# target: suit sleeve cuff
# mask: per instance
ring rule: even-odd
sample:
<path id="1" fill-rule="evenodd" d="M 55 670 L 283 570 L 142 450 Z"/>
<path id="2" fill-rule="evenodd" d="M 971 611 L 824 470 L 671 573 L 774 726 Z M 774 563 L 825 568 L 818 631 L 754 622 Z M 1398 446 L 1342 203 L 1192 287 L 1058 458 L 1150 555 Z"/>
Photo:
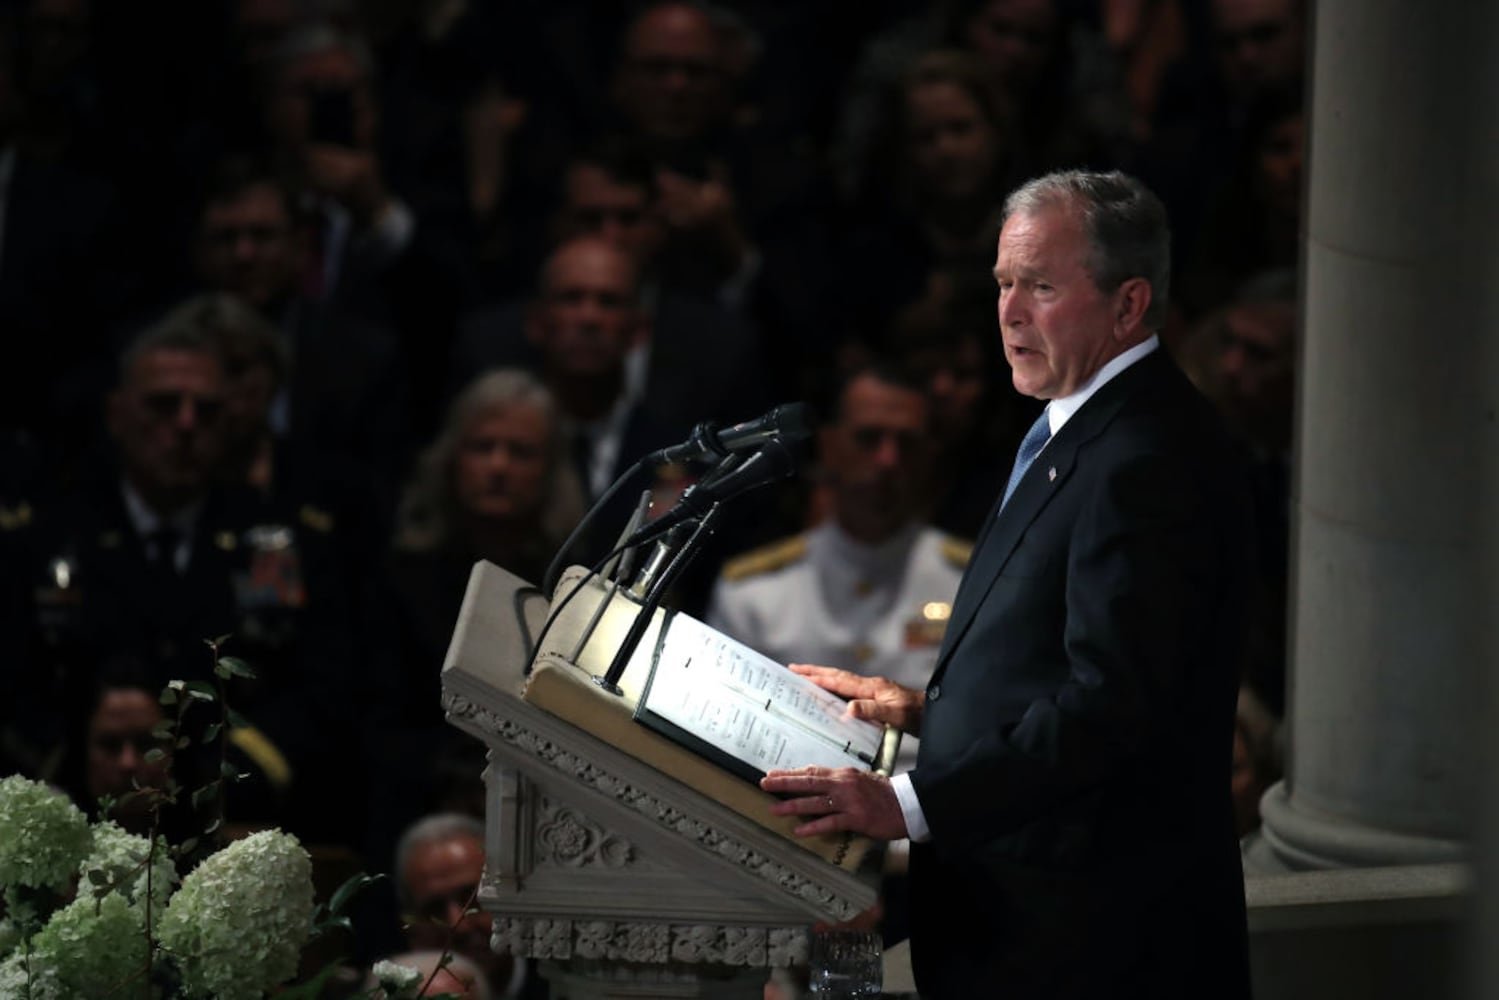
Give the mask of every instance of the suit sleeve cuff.
<path id="1" fill-rule="evenodd" d="M 926 821 L 920 804 L 908 773 L 899 773 L 890 778 L 890 782 L 898 800 L 906 825 L 909 838 L 912 842 L 921 843 L 931 841 L 931 833 Z"/>

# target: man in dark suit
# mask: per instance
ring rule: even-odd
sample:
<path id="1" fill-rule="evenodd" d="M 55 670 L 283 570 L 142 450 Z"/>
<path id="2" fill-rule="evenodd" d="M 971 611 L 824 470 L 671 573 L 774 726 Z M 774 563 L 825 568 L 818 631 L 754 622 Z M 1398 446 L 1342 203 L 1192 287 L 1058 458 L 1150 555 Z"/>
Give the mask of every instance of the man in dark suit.
<path id="1" fill-rule="evenodd" d="M 322 767 L 333 757 L 341 761 L 350 728 L 344 693 L 352 689 L 349 592 L 331 517 L 308 505 L 284 511 L 247 485 L 219 482 L 226 397 L 224 361 L 199 309 L 176 310 L 140 336 L 121 360 L 119 384 L 107 400 L 107 422 L 115 459 L 24 527 L 2 575 L 23 581 L 3 589 L 26 599 L 6 612 L 0 625 L 22 631 L 21 700 L 40 714 L 73 709 L 108 672 L 128 667 L 153 691 L 173 680 L 214 682 L 214 660 L 204 641 L 230 634 L 227 652 L 249 662 L 257 677 L 234 679 L 229 700 L 253 725 L 225 728 L 226 752 L 255 777 L 231 793 L 227 822 L 282 822 L 310 840 L 342 836 Z M 187 789 L 219 774 L 215 747 L 178 754 L 176 777 Z M 204 727 L 211 721 L 201 709 L 188 719 Z"/>
<path id="2" fill-rule="evenodd" d="M 1230 799 L 1231 746 L 1236 683 L 1233 652 L 1241 636 L 1249 563 L 1248 498 L 1242 463 L 1212 410 L 1160 349 L 1154 330 L 1164 316 L 1170 238 L 1160 201 L 1126 175 L 1067 172 L 1034 180 L 1009 196 L 995 270 L 1004 350 L 1019 392 L 1051 401 L 1024 443 L 1008 488 L 980 536 L 954 606 L 935 672 L 924 692 L 817 667 L 798 670 L 852 700 L 853 714 L 921 735 L 916 769 L 890 780 L 863 771 L 811 768 L 770 774 L 763 786 L 790 795 L 774 812 L 809 815 L 801 835 L 848 829 L 882 838 L 911 837 L 912 954 L 918 989 L 930 1000 L 1003 992 L 1016 997 L 1242 997 L 1248 994 L 1242 878 Z"/>

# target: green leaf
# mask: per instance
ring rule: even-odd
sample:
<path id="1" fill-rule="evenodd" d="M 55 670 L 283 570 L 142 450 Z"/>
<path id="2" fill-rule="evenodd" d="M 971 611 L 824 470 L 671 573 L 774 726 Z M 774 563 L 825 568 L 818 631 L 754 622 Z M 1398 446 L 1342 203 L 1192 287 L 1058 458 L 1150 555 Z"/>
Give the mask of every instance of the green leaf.
<path id="1" fill-rule="evenodd" d="M 185 856 L 189 854 L 198 846 L 199 840 L 195 837 L 188 837 L 177 847 L 178 856 Z"/>
<path id="2" fill-rule="evenodd" d="M 234 708 L 226 706 L 226 714 L 231 727 L 243 729 L 253 728 L 253 724 L 243 715 Z"/>
<path id="3" fill-rule="evenodd" d="M 222 724 L 217 722 L 210 724 L 206 727 L 202 739 L 202 744 L 208 744 L 214 742 L 218 737 L 222 729 Z"/>
<path id="4" fill-rule="evenodd" d="M 182 736 L 176 740 L 175 745 L 176 749 L 184 749 L 189 746 L 191 741 L 189 736 Z"/>
<path id="5" fill-rule="evenodd" d="M 97 886 L 108 885 L 110 879 L 108 873 L 102 870 L 96 869 L 91 869 L 87 871 L 87 878 L 90 883 Z"/>
<path id="6" fill-rule="evenodd" d="M 222 777 L 231 778 L 235 776 L 237 772 L 234 764 L 228 761 L 221 761 L 220 768 L 220 773 Z"/>
<path id="7" fill-rule="evenodd" d="M 236 676 L 248 679 L 255 679 L 256 675 L 254 671 L 247 662 L 240 658 L 232 656 L 224 656 L 219 659 L 218 663 Z"/>
<path id="8" fill-rule="evenodd" d="M 200 700 L 213 702 L 217 700 L 217 693 L 213 685 L 206 681 L 200 680 L 186 681 L 185 687 L 186 692 L 190 697 Z"/>
<path id="9" fill-rule="evenodd" d="M 159 748 L 150 748 L 143 756 L 144 762 L 153 763 L 161 760 L 166 757 L 166 752 Z"/>
<path id="10" fill-rule="evenodd" d="M 175 705 L 178 701 L 178 696 L 176 691 L 169 687 L 162 690 L 159 699 L 159 703 L 163 705 Z"/>
<path id="11" fill-rule="evenodd" d="M 232 633 L 230 634 L 224 634 L 219 636 L 210 643 L 211 646 L 221 647 L 232 637 Z"/>
<path id="12" fill-rule="evenodd" d="M 217 817 L 204 826 L 203 831 L 204 835 L 211 835 L 218 830 L 222 823 L 222 819 Z"/>
<path id="13" fill-rule="evenodd" d="M 350 877 L 335 890 L 328 904 L 329 915 L 341 915 L 345 907 L 352 898 L 358 893 L 385 877 L 379 874 L 371 876 L 361 872 Z"/>
<path id="14" fill-rule="evenodd" d="M 231 677 L 231 671 L 220 662 L 216 662 L 214 666 L 214 673 L 219 677 L 226 680 Z"/>
<path id="15" fill-rule="evenodd" d="M 192 804 L 194 809 L 200 809 L 205 805 L 215 801 L 219 792 L 219 784 L 211 783 L 194 791 L 192 795 Z"/>
<path id="16" fill-rule="evenodd" d="M 175 734 L 175 722 L 168 720 L 159 724 L 151 730 L 151 735 L 158 740 L 168 740 L 173 738 Z"/>

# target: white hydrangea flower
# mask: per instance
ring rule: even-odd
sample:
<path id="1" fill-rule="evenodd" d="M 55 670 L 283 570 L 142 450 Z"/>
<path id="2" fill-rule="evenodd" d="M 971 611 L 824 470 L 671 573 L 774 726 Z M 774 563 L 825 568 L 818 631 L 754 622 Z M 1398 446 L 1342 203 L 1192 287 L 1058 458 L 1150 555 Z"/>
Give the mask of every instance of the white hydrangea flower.
<path id="1" fill-rule="evenodd" d="M 67 889 L 90 845 L 89 827 L 85 815 L 63 795 L 44 784 L 17 775 L 0 779 L 0 887 L 23 886 L 61 890 Z"/>
<path id="2" fill-rule="evenodd" d="M 56 912 L 31 940 L 32 998 L 38 1000 L 38 986 L 50 987 L 54 982 L 64 997 L 104 997 L 119 985 L 143 970 L 145 959 L 144 919 L 142 911 L 118 893 L 112 892 L 97 901 L 87 892 Z"/>
<path id="3" fill-rule="evenodd" d="M 0 962 L 0 996 L 12 1000 L 47 1000 L 60 995 L 60 987 L 52 980 L 29 984 L 23 955 L 17 952 Z"/>
<path id="4" fill-rule="evenodd" d="M 131 902 L 136 902 L 145 895 L 148 874 L 144 864 L 150 850 L 148 839 L 127 832 L 112 821 L 104 821 L 92 827 L 92 846 L 88 856 L 79 867 L 80 887 L 89 885 L 87 875 L 90 870 L 102 870 Z M 158 838 L 156 853 L 150 872 L 151 891 L 157 911 L 164 906 L 174 887 L 176 872 L 165 838 Z"/>
<path id="5" fill-rule="evenodd" d="M 220 1000 L 258 1000 L 265 991 L 295 975 L 301 950 L 311 932 L 314 893 L 310 858 L 294 836 L 275 830 L 257 832 L 216 852 L 188 874 L 167 907 L 159 932 L 159 943 L 175 959 L 189 995 Z"/>
<path id="6" fill-rule="evenodd" d="M 392 995 L 404 995 L 410 991 L 414 991 L 422 982 L 424 978 L 420 970 L 388 960 L 383 960 L 375 962 L 371 969 L 371 973 L 386 993 Z"/>

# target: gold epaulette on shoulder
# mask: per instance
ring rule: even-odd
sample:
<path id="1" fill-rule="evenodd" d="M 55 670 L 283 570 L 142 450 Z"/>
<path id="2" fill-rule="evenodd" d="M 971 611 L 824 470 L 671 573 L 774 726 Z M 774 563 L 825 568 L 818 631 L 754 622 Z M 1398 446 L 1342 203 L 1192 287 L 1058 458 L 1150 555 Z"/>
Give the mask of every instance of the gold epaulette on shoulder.
<path id="1" fill-rule="evenodd" d="M 973 547 L 972 542 L 944 535 L 940 545 L 942 557 L 958 569 L 965 569 L 969 562 Z"/>
<path id="2" fill-rule="evenodd" d="M 725 564 L 722 575 L 725 580 L 734 581 L 780 569 L 802 559 L 807 551 L 807 539 L 805 533 L 783 539 L 733 558 Z"/>

